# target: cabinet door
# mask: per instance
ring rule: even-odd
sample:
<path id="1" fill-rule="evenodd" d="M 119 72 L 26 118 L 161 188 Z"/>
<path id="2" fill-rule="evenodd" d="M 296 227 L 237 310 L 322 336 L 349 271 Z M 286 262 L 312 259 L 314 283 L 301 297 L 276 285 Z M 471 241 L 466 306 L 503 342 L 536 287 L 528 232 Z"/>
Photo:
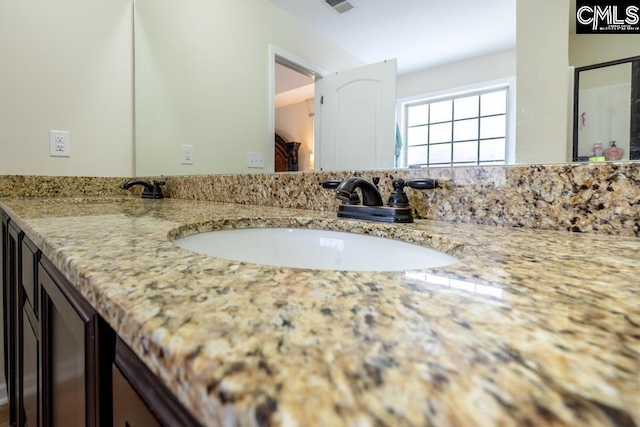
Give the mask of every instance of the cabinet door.
<path id="1" fill-rule="evenodd" d="M 152 413 L 120 371 L 114 363 L 113 368 L 113 427 L 155 427 L 160 425 Z"/>
<path id="2" fill-rule="evenodd" d="M 2 310 L 1 317 L 3 334 L 2 339 L 2 352 L 1 350 L 3 375 L 6 383 L 8 376 L 8 358 L 6 353 L 8 349 L 8 331 L 7 333 L 8 322 L 7 315 L 8 317 L 7 296 L 8 288 L 9 284 L 7 259 L 8 253 L 8 218 L 4 212 L 0 211 L 1 228 L 0 243 L 0 283 L 2 287 L 0 298 L 2 299 L 0 309 Z"/>
<path id="3" fill-rule="evenodd" d="M 6 378 L 9 407 L 10 421 L 11 425 L 18 425 L 19 406 L 18 399 L 18 382 L 17 374 L 19 370 L 19 362 L 21 357 L 17 343 L 17 334 L 18 320 L 21 316 L 22 311 L 18 309 L 21 300 L 18 291 L 19 287 L 18 280 L 18 275 L 20 270 L 19 257 L 19 246 L 23 233 L 9 221 L 7 228 L 6 264 L 7 271 L 6 276 L 6 286 L 4 290 L 6 312 L 5 313 L 5 339 L 6 343 L 5 352 L 5 356 L 7 359 L 7 371 Z"/>
<path id="4" fill-rule="evenodd" d="M 34 313 L 36 318 L 39 318 L 37 295 L 38 295 L 37 268 L 41 252 L 36 247 L 25 235 L 22 239 L 20 248 L 21 252 L 21 269 L 20 280 L 25 296 L 25 301 L 30 305 L 30 310 Z"/>
<path id="5" fill-rule="evenodd" d="M 7 325 L 6 314 L 6 307 L 5 303 L 6 299 L 5 294 L 8 282 L 6 274 L 7 273 L 6 248 L 8 243 L 7 238 L 7 233 L 8 219 L 3 211 L 0 209 L 0 281 L 1 288 L 0 297 L 0 309 L 1 311 L 0 316 L 2 324 L 3 335 L 2 340 L 2 351 L 0 351 L 0 355 L 2 358 L 2 368 L 4 377 L 6 380 L 8 368 L 5 353 L 7 346 L 7 338 L 5 325 Z"/>
<path id="6" fill-rule="evenodd" d="M 95 335 L 91 312 L 83 309 L 84 304 L 77 304 L 74 298 L 69 289 L 62 290 L 62 278 L 52 279 L 58 273 L 44 269 L 41 262 L 38 275 L 41 287 L 41 318 L 43 358 L 43 425 L 84 427 L 97 424 L 91 412 L 95 409 L 89 402 L 87 393 L 91 371 L 87 364 L 88 359 L 86 351 L 89 338 Z"/>
<path id="7" fill-rule="evenodd" d="M 17 372 L 18 380 L 18 414 L 17 426 L 24 426 L 37 427 L 41 425 L 40 414 L 41 414 L 40 351 L 39 347 L 40 329 L 37 313 L 34 308 L 36 300 L 35 296 L 38 288 L 37 277 L 37 263 L 40 257 L 40 252 L 27 237 L 23 236 L 21 242 L 18 256 L 20 267 L 18 274 L 20 284 L 17 288 L 18 317 L 17 322 L 17 330 L 18 368 Z"/>
<path id="8" fill-rule="evenodd" d="M 176 398 L 120 338 L 116 338 L 116 351 L 113 366 L 113 427 L 155 426 L 179 426 L 183 427 L 200 426 L 198 422 L 182 405 Z"/>
<path id="9" fill-rule="evenodd" d="M 22 368 L 22 384 L 21 389 L 22 393 L 23 417 L 23 425 L 31 427 L 36 427 L 41 425 L 40 418 L 41 399 L 40 388 L 40 361 L 38 323 L 34 321 L 33 316 L 29 311 L 28 304 L 23 307 L 23 314 L 22 355 L 23 359 Z"/>

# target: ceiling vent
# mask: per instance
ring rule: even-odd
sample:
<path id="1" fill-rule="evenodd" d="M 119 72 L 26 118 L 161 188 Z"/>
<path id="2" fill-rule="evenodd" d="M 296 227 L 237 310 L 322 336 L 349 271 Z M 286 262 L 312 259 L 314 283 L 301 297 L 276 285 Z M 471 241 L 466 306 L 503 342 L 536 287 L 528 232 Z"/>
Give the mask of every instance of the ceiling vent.
<path id="1" fill-rule="evenodd" d="M 353 9 L 353 5 L 346 0 L 325 0 L 326 3 L 335 10 L 339 13 L 343 13 Z"/>

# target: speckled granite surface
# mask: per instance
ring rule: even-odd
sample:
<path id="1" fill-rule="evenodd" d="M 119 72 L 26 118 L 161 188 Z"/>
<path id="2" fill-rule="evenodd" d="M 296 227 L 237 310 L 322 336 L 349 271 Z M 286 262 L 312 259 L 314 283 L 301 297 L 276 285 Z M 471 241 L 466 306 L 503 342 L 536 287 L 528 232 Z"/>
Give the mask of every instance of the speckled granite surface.
<path id="1" fill-rule="evenodd" d="M 187 199 L 330 211 L 336 211 L 338 202 L 331 191 L 321 189 L 320 184 L 325 179 L 342 179 L 355 175 L 371 178 L 377 176 L 381 178 L 380 187 L 385 203 L 391 191 L 393 179 L 401 178 L 406 180 L 423 177 L 437 178 L 443 184 L 442 188 L 426 191 L 406 189 L 411 202 L 421 218 L 462 223 L 470 223 L 551 230 L 563 230 L 636 236 L 640 236 L 640 162 L 615 163 L 438 168 L 423 170 L 397 170 L 297 173 L 254 175 L 220 175 L 167 177 L 167 188 L 172 197 Z"/>
<path id="2" fill-rule="evenodd" d="M 587 426 L 640 425 L 640 238 L 424 221 L 409 226 L 336 220 L 334 213 L 166 199 L 162 200 L 2 199 L 1 206 L 107 320 L 143 360 L 203 424 L 215 426 L 495 426 L 548 425 Z M 199 255 L 174 246 L 167 237 L 209 229 L 268 225 L 333 228 L 393 236 L 430 245 L 460 257 L 461 262 L 432 270 L 377 273 L 299 270 L 253 265 Z"/>
<path id="3" fill-rule="evenodd" d="M 91 197 L 118 196 L 129 197 L 132 191 L 137 191 L 136 195 L 141 193 L 141 188 L 135 188 L 130 191 L 125 190 L 120 187 L 130 178 L 106 177 L 48 176 L 22 175 L 0 175 L 0 197 Z"/>
<path id="4" fill-rule="evenodd" d="M 411 202 L 420 218 L 452 222 L 553 230 L 562 230 L 634 236 L 640 237 L 640 162 L 612 163 L 608 162 L 594 164 L 544 165 L 438 168 L 423 170 L 399 170 L 220 175 L 152 177 L 166 181 L 165 194 L 173 198 L 327 211 L 336 211 L 338 203 L 331 190 L 322 190 L 320 183 L 327 179 L 342 179 L 356 175 L 370 179 L 375 176 L 381 177 L 380 186 L 385 203 L 391 191 L 393 179 L 400 178 L 407 180 L 422 177 L 429 177 L 441 180 L 442 188 L 426 191 L 406 189 Z M 0 197 L 50 197 L 115 196 L 140 195 L 141 187 L 135 187 L 130 192 L 120 189 L 126 178 L 7 176 L 0 176 Z"/>

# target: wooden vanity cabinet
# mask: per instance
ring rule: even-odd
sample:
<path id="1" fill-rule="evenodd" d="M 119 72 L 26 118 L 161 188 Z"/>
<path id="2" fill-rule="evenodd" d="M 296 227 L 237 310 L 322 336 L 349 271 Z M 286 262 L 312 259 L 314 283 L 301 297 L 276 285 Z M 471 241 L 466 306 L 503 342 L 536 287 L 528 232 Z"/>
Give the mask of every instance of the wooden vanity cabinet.
<path id="1" fill-rule="evenodd" d="M 3 369 L 9 403 L 9 409 L 10 423 L 15 425 L 15 357 L 13 349 L 15 348 L 15 314 L 13 310 L 16 303 L 11 302 L 15 299 L 14 294 L 15 283 L 16 247 L 16 241 L 19 235 L 14 228 L 10 234 L 10 221 L 7 215 L 1 210 L 0 214 L 2 229 L 2 246 L 0 250 L 1 265 L 2 295 L 3 348 Z"/>
<path id="2" fill-rule="evenodd" d="M 114 364 L 112 368 L 113 380 L 113 427 L 157 427 L 162 426 L 128 380 L 124 376 L 118 367 Z"/>
<path id="3" fill-rule="evenodd" d="M 24 235 L 20 229 L 3 213 L 2 218 L 2 274 L 3 286 L 2 295 L 3 323 L 4 365 L 9 407 L 9 421 L 12 426 L 38 426 L 40 414 L 39 397 L 40 393 L 39 358 L 39 322 L 31 304 L 27 302 L 25 288 L 29 288 L 32 301 L 36 287 L 35 274 L 40 252 Z"/>
<path id="4" fill-rule="evenodd" d="M 43 425 L 86 426 L 111 425 L 111 375 L 105 367 L 109 366 L 114 356 L 115 334 L 98 315 L 88 302 L 77 292 L 47 259 L 43 258 L 39 265 L 39 281 L 41 288 L 41 321 L 43 420 Z"/>
<path id="5" fill-rule="evenodd" d="M 1 209 L 2 245 L 0 249 L 2 289 L 2 319 L 4 323 L 4 368 L 9 401 L 11 427 L 88 426 L 194 426 L 199 425 L 193 417 L 123 341 L 117 339 L 116 334 L 95 310 Z"/>
<path id="6" fill-rule="evenodd" d="M 9 407 L 9 417 L 11 425 L 18 425 L 19 408 L 18 395 L 18 377 L 20 356 L 17 344 L 18 323 L 19 315 L 17 308 L 20 301 L 19 292 L 19 246 L 23 233 L 8 219 L 6 226 L 6 245 L 3 252 L 6 266 L 6 281 L 3 287 L 4 322 L 5 359 L 6 367 L 5 374 Z"/>
<path id="7" fill-rule="evenodd" d="M 111 368 L 115 349 L 115 333 L 47 259 L 42 257 L 40 251 L 3 212 L 2 217 L 2 269 L 5 372 L 8 392 L 10 426 L 112 426 Z"/>
<path id="8" fill-rule="evenodd" d="M 114 427 L 129 427 L 178 426 L 187 427 L 200 425 L 173 395 L 122 340 L 117 337 L 116 342 L 116 354 L 112 369 L 113 375 L 113 395 Z"/>
<path id="9" fill-rule="evenodd" d="M 19 414 L 19 425 L 32 426 L 38 426 L 42 425 L 41 419 L 42 409 L 40 386 L 41 386 L 40 378 L 41 374 L 40 367 L 40 341 L 39 330 L 37 322 L 30 318 L 30 314 L 27 309 L 23 306 L 23 316 L 21 340 L 22 350 L 22 366 L 19 402 L 21 402 L 21 411 Z"/>
<path id="10" fill-rule="evenodd" d="M 39 288 L 38 281 L 38 265 L 41 253 L 33 243 L 23 235 L 19 242 L 18 261 L 19 268 L 17 298 L 17 333 L 16 337 L 17 355 L 17 394 L 17 403 L 18 407 L 17 418 L 17 426 L 38 426 L 42 425 L 41 419 L 42 411 L 41 395 L 40 342 L 40 329 L 39 314 L 36 308 L 36 297 Z"/>

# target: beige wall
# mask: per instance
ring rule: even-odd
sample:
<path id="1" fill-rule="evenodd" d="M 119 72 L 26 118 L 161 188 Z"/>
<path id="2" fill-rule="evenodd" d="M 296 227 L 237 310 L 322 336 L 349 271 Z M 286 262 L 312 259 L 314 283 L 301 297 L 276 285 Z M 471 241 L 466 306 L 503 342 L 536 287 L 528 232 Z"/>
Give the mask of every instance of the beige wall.
<path id="1" fill-rule="evenodd" d="M 569 37 L 569 61 L 571 66 L 579 67 L 631 57 L 640 56 L 640 35 L 630 34 L 575 34 L 572 32 Z"/>
<path id="2" fill-rule="evenodd" d="M 454 88 L 515 76 L 516 72 L 516 53 L 515 48 L 499 52 L 424 70 L 413 73 L 397 76 L 397 98 L 401 99 L 417 95 L 433 93 L 439 91 Z"/>
<path id="3" fill-rule="evenodd" d="M 517 0 L 517 51 L 516 56 L 517 86 L 516 163 L 554 163 L 567 161 L 567 139 L 569 88 L 568 41 L 569 23 L 569 0 Z"/>
<path id="4" fill-rule="evenodd" d="M 4 1 L 0 3 L 0 51 L 3 55 L 0 70 L 0 174 L 71 175 L 106 176 L 132 176 L 133 163 L 132 0 L 114 0 L 99 2 L 90 2 L 79 0 L 58 0 L 54 2 Z M 66 158 L 49 157 L 49 129 L 70 131 L 72 157 Z"/>
<path id="5" fill-rule="evenodd" d="M 137 175 L 266 172 L 273 170 L 273 136 L 270 131 L 269 78 L 270 61 L 269 48 L 271 44 L 327 71 L 337 71 L 359 66 L 362 62 L 301 24 L 268 1 L 250 0 L 223 2 L 196 0 L 177 2 L 170 0 L 138 0 L 136 4 L 136 89 L 136 131 Z M 247 169 L 247 151 L 264 153 L 265 169 Z M 193 144 L 195 153 L 195 165 L 181 165 L 180 144 Z"/>

